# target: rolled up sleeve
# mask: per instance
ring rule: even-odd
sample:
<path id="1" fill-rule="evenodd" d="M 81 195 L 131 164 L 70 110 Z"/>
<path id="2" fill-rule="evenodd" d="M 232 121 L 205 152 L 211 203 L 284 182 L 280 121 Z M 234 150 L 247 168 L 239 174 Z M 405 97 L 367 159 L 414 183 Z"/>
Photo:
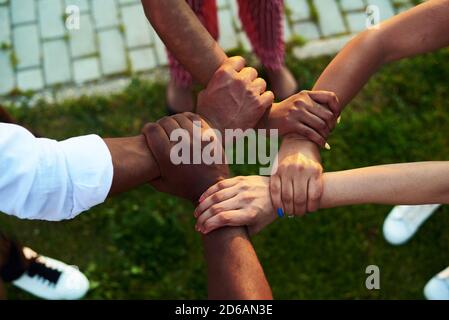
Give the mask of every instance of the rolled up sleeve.
<path id="1" fill-rule="evenodd" d="M 104 141 L 98 135 L 90 135 L 72 138 L 61 142 L 43 138 L 36 138 L 28 131 L 20 126 L 5 124 L 0 124 L 0 211 L 25 219 L 37 219 L 55 221 L 73 218 L 82 212 L 104 201 L 109 193 L 113 177 L 113 167 L 110 153 Z"/>

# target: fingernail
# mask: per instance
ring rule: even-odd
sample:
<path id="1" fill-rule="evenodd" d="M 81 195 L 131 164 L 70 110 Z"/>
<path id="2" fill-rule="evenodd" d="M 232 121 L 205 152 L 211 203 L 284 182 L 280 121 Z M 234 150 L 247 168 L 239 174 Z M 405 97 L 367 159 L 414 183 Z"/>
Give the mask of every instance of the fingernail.
<path id="1" fill-rule="evenodd" d="M 327 150 L 331 150 L 331 146 L 327 143 L 325 145 L 325 149 Z"/>
<path id="2" fill-rule="evenodd" d="M 338 125 L 341 121 L 341 117 L 340 115 L 337 119 L 337 123 Z"/>
<path id="3" fill-rule="evenodd" d="M 277 208 L 277 214 L 279 218 L 283 218 L 284 217 L 284 213 L 282 208 Z"/>

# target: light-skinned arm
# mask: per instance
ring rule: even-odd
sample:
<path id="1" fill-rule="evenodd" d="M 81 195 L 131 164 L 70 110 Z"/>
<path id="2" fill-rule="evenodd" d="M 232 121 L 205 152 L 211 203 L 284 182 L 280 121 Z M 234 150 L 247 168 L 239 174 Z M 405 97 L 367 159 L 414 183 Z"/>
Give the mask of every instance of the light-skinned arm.
<path id="1" fill-rule="evenodd" d="M 449 25 L 446 20 L 449 15 L 449 0 L 430 0 L 390 19 L 382 23 L 378 27 L 364 31 L 350 41 L 325 69 L 313 87 L 313 91 L 323 90 L 335 93 L 338 99 L 334 113 L 340 114 L 345 106 L 353 99 L 377 70 L 387 63 L 401 59 L 436 50 L 449 45 Z M 306 207 L 308 212 L 317 210 L 322 189 L 322 184 L 318 183 L 321 169 L 316 165 L 320 163 L 318 146 L 313 143 L 294 142 L 302 138 L 289 136 L 281 147 L 281 154 L 291 154 L 296 150 L 298 157 L 305 154 L 310 166 L 304 166 L 304 163 L 298 163 L 297 177 L 293 180 L 289 170 L 280 171 L 272 182 L 272 195 L 275 205 L 285 210 L 294 207 L 293 199 L 307 199 L 307 207 L 300 203 L 296 207 Z M 298 179 L 315 182 L 317 183 L 310 183 L 306 194 L 292 191 L 288 186 Z M 291 157 L 285 161 L 283 167 L 295 167 Z M 306 172 L 305 176 L 302 171 Z"/>
<path id="2" fill-rule="evenodd" d="M 423 162 L 383 165 L 328 173 L 323 174 L 324 185 L 322 197 L 320 201 L 320 208 L 329 208 L 349 205 L 366 204 L 417 205 L 422 204 L 449 203 L 449 161 L 443 162 Z M 269 178 L 257 176 L 249 177 L 238 177 L 222 181 L 209 188 L 200 199 L 200 203 L 195 212 L 197 219 L 197 230 L 206 234 L 212 230 L 225 226 L 236 226 L 247 225 L 251 235 L 258 232 L 277 218 L 276 209 L 271 202 L 269 195 Z"/>

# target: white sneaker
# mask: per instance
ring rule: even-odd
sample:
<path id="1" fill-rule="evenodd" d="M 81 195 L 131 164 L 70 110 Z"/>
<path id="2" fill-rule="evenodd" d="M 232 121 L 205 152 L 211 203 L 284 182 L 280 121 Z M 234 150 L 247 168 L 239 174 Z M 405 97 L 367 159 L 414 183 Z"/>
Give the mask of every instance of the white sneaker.
<path id="1" fill-rule="evenodd" d="M 45 256 L 39 256 L 36 260 L 32 262 L 30 268 L 18 279 L 11 283 L 23 290 L 43 299 L 54 300 L 77 300 L 82 298 L 87 292 L 89 288 L 89 282 L 85 275 L 75 267 Z"/>
<path id="2" fill-rule="evenodd" d="M 398 245 L 405 243 L 413 236 L 424 222 L 427 219 L 439 208 L 440 204 L 434 204 L 430 205 L 406 206 L 395 206 L 385 220 L 383 227 L 384 238 L 391 244 Z"/>
<path id="3" fill-rule="evenodd" d="M 449 267 L 448 267 L 433 278 L 427 283 L 424 289 L 424 294 L 427 300 L 449 300 Z"/>

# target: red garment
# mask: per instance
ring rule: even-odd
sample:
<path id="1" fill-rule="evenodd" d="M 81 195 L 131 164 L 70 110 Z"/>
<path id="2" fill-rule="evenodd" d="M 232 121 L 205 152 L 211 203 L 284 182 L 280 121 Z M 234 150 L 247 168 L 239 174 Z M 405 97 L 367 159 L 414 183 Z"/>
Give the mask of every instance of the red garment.
<path id="1" fill-rule="evenodd" d="M 255 53 L 258 57 L 265 68 L 276 70 L 282 67 L 284 62 L 285 46 L 283 36 L 283 17 L 284 7 L 283 0 L 237 0 L 239 7 L 239 16 L 241 20 L 243 28 L 248 36 Z M 219 35 L 216 0 L 186 0 L 199 19 L 215 40 L 217 40 Z M 189 87 L 192 83 L 192 77 L 169 51 L 168 53 L 170 72 L 172 77 L 179 86 Z"/>

